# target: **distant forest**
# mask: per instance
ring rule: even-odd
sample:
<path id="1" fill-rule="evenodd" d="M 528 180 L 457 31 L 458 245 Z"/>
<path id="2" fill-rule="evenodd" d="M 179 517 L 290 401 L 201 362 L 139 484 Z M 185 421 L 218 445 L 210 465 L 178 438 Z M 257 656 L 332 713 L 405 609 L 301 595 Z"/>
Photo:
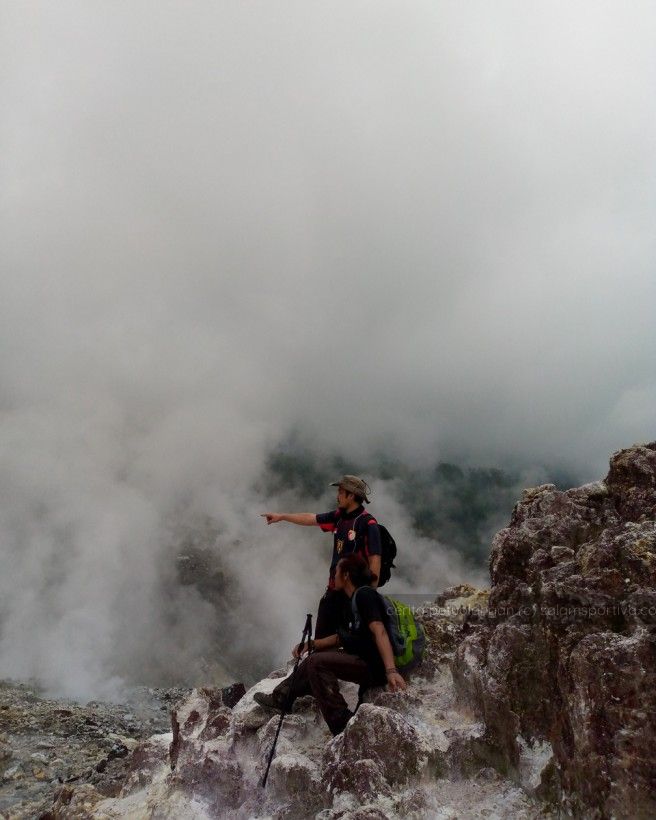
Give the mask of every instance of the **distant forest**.
<path id="1" fill-rule="evenodd" d="M 406 510 L 415 531 L 420 535 L 456 549 L 472 566 L 483 567 L 488 561 L 491 539 L 497 530 L 508 524 L 513 507 L 525 486 L 519 474 L 494 467 L 475 467 L 440 461 L 432 467 L 419 469 L 383 456 L 374 457 L 365 465 L 352 463 L 340 456 L 321 456 L 295 440 L 290 440 L 268 454 L 264 475 L 258 489 L 266 495 L 292 490 L 298 498 L 318 501 L 326 497 L 326 477 L 349 473 L 359 474 L 371 480 L 373 487 L 380 480 L 394 480 L 394 494 Z M 574 486 L 577 482 L 572 476 L 546 469 L 540 483 L 551 482 L 562 488 Z"/>

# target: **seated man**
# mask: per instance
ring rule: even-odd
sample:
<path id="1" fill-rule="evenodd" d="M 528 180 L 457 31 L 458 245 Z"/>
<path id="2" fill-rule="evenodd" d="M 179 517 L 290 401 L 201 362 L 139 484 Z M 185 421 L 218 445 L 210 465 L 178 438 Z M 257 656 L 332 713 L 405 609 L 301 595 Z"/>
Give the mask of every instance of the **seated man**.
<path id="1" fill-rule="evenodd" d="M 297 668 L 292 690 L 291 676 L 282 681 L 270 694 L 256 692 L 253 697 L 257 703 L 280 712 L 290 710 L 295 698 L 308 694 L 313 694 L 332 735 L 339 734 L 345 727 L 352 714 L 339 690 L 338 680 L 352 681 L 364 688 L 388 684 L 391 691 L 404 690 L 407 685 L 395 666 L 393 650 L 385 626 L 385 606 L 381 596 L 369 585 L 377 578 L 371 572 L 364 557 L 352 553 L 338 562 L 335 575 L 335 588 L 343 591 L 350 600 L 356 590 L 360 589 L 356 601 L 360 624 L 348 632 L 317 639 L 308 646 L 298 644 L 292 654 L 297 658 L 309 649 L 315 649 Z"/>

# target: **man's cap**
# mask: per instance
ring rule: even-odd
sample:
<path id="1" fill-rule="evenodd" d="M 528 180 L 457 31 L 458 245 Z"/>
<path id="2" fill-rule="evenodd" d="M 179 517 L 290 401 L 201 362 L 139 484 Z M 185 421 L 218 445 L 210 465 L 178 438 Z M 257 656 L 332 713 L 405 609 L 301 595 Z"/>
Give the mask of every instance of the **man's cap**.
<path id="1" fill-rule="evenodd" d="M 366 503 L 370 503 L 368 496 L 371 492 L 371 488 L 369 486 L 362 478 L 352 475 L 343 475 L 337 482 L 333 482 L 330 486 L 334 486 L 341 487 L 345 490 L 361 497 Z"/>

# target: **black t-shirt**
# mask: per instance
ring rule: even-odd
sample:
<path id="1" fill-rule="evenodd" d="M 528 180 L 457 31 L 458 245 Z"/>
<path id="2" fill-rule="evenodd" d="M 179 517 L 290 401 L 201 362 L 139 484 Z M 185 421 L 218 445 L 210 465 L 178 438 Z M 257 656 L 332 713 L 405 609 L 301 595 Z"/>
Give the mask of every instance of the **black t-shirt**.
<path id="1" fill-rule="evenodd" d="M 351 621 L 348 633 L 340 633 L 341 643 L 346 651 L 363 659 L 367 664 L 376 685 L 383 685 L 386 681 L 385 665 L 378 649 L 374 635 L 370 628 L 371 622 L 376 621 L 386 624 L 386 606 L 380 594 L 374 589 L 370 587 L 361 587 L 354 594 L 357 613 L 355 618 L 351 607 Z"/>
<path id="2" fill-rule="evenodd" d="M 376 520 L 362 505 L 350 513 L 344 514 L 338 509 L 329 512 L 316 515 L 317 523 L 324 532 L 334 533 L 334 541 L 328 586 L 334 588 L 334 578 L 337 564 L 340 559 L 354 552 L 360 553 L 366 557 L 370 555 L 381 555 L 380 534 Z"/>

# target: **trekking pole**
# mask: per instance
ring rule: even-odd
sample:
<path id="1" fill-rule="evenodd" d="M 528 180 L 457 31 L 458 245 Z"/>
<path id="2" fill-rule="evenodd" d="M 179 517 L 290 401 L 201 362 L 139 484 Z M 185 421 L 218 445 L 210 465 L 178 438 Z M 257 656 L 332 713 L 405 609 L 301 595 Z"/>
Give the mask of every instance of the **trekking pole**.
<path id="1" fill-rule="evenodd" d="M 295 663 L 290 680 L 290 684 L 285 704 L 281 713 L 279 722 L 270 753 L 265 773 L 262 782 L 262 788 L 265 788 L 270 768 L 274 755 L 276 746 L 284 718 L 291 706 L 293 697 L 295 679 L 298 666 L 301 659 L 302 649 L 307 637 L 309 648 L 312 632 L 312 614 L 307 614 L 301 642 L 301 649 Z"/>

